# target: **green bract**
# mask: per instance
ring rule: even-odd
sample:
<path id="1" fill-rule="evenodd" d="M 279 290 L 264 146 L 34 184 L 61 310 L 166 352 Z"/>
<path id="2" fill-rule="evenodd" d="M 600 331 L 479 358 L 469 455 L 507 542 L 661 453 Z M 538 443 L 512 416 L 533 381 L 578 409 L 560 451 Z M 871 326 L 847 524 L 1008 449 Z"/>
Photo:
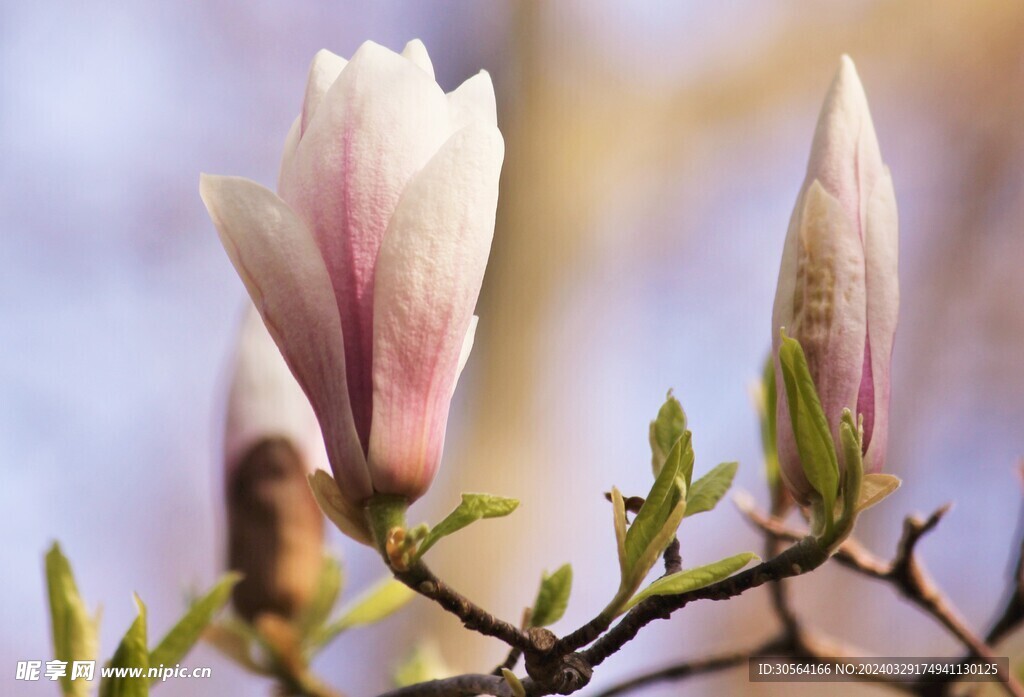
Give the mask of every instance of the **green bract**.
<path id="1" fill-rule="evenodd" d="M 833 523 L 832 514 L 838 493 L 839 479 L 839 469 L 835 445 L 802 349 L 798 341 L 787 336 L 782 329 L 779 361 L 783 377 L 789 414 L 802 467 L 808 481 L 820 497 L 825 531 L 830 534 Z"/>

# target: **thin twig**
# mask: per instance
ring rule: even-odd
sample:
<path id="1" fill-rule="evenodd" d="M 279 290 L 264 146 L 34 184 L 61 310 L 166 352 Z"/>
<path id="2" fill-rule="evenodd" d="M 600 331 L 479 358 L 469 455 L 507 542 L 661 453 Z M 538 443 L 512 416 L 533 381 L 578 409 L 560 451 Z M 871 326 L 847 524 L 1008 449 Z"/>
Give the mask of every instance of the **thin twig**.
<path id="1" fill-rule="evenodd" d="M 609 628 L 613 619 L 602 613 L 591 620 L 573 632 L 560 639 L 555 649 L 556 653 L 568 654 L 583 648 L 594 641 Z M 666 549 L 663 555 L 666 576 L 681 571 L 682 567 L 682 559 L 680 553 L 680 542 L 676 536 Z M 635 500 L 639 497 L 631 497 L 631 500 Z M 641 506 L 643 499 L 639 499 Z"/>
<path id="2" fill-rule="evenodd" d="M 767 583 L 809 572 L 827 561 L 828 553 L 812 538 L 805 538 L 776 557 L 728 578 L 700 589 L 682 594 L 652 597 L 641 602 L 635 607 L 614 627 L 602 636 L 588 649 L 580 654 L 592 668 L 598 665 L 634 638 L 641 629 L 655 620 L 669 618 L 673 612 L 696 600 L 725 600 Z"/>
<path id="3" fill-rule="evenodd" d="M 762 655 L 763 649 L 759 648 L 751 651 L 742 651 L 728 652 L 674 665 L 645 674 L 617 684 L 598 693 L 595 697 L 613 697 L 637 690 L 654 684 L 666 682 L 676 682 L 692 677 L 721 671 L 739 666 L 753 656 Z"/>
<path id="4" fill-rule="evenodd" d="M 948 504 L 939 508 L 924 520 L 911 516 L 905 520 L 903 533 L 893 560 L 887 563 L 874 555 L 852 539 L 847 539 L 835 554 L 835 558 L 845 566 L 863 575 L 890 583 L 905 597 L 939 622 L 968 649 L 968 658 L 993 659 L 994 655 L 991 647 L 970 629 L 927 573 L 915 554 L 916 545 L 929 532 L 935 528 L 950 508 Z M 768 534 L 787 540 L 800 535 L 799 531 L 788 528 L 779 521 L 762 516 L 741 501 L 740 509 L 752 523 Z M 1000 684 L 1007 693 L 1016 697 L 1024 697 L 1024 690 L 1012 674 L 1004 673 Z M 927 691 L 922 683 L 917 691 Z"/>
<path id="5" fill-rule="evenodd" d="M 497 638 L 512 647 L 527 651 L 533 650 L 535 646 L 529 634 L 509 623 L 494 616 L 453 589 L 440 579 L 422 562 L 417 562 L 406 571 L 394 571 L 395 578 L 421 595 L 438 603 L 442 608 L 458 617 L 466 628 L 487 636 Z"/>
<path id="6" fill-rule="evenodd" d="M 449 678 L 419 683 L 387 692 L 380 695 L 380 697 L 472 697 L 478 695 L 488 695 L 494 697 L 513 697 L 510 687 L 504 678 L 491 675 L 467 674 Z"/>
<path id="7" fill-rule="evenodd" d="M 506 657 L 491 673 L 491 675 L 500 676 L 503 674 L 503 670 L 513 670 L 521 657 L 523 652 L 519 647 L 512 647 L 509 651 Z M 533 607 L 524 608 L 520 625 L 524 630 L 529 628 L 532 619 Z"/>
<path id="8" fill-rule="evenodd" d="M 619 683 L 599 693 L 594 697 L 615 697 L 659 683 L 678 682 L 689 678 L 739 667 L 753 658 L 786 656 L 818 664 L 838 664 L 845 661 L 854 654 L 848 649 L 840 646 L 823 636 L 802 631 L 791 637 L 785 628 L 779 635 L 754 648 L 744 651 L 733 651 L 680 663 L 650 672 Z M 867 674 L 852 676 L 859 681 L 885 685 L 904 692 L 912 693 L 915 689 L 910 684 L 889 682 L 882 675 Z"/>

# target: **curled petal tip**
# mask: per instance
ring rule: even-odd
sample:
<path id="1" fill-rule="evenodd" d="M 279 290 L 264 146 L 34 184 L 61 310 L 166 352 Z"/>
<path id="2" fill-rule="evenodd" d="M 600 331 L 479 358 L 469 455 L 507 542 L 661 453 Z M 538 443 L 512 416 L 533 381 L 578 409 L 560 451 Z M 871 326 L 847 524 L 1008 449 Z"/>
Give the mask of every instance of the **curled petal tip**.
<path id="1" fill-rule="evenodd" d="M 413 39 L 407 43 L 401 55 L 412 62 L 426 73 L 433 79 L 434 77 L 434 71 L 433 66 L 426 48 L 421 40 L 417 39 Z"/>

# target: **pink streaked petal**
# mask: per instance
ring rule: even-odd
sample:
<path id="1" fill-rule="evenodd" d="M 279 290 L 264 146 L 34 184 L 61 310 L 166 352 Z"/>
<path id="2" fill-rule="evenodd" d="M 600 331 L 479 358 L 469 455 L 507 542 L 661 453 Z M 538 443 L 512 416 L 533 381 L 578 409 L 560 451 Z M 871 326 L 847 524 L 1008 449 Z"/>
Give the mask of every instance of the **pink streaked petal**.
<path id="1" fill-rule="evenodd" d="M 296 154 L 295 176 L 286 180 L 280 193 L 314 234 L 328 268 L 344 330 L 348 385 L 354 420 L 364 450 L 368 447 L 372 404 L 373 294 L 375 267 L 380 244 L 403 189 L 443 143 L 447 133 L 447 104 L 443 92 L 426 73 L 408 60 L 369 41 L 361 47 L 326 94 L 302 138 Z"/>
<path id="2" fill-rule="evenodd" d="M 792 335 L 800 338 L 823 408 L 838 444 L 840 420 L 843 408 L 855 409 L 861 381 L 866 331 L 864 252 L 858 235 L 842 206 L 815 181 L 808 188 L 801 227 L 803 275 L 809 279 L 816 276 L 817 282 L 806 282 L 803 287 L 803 311 L 797 315 L 797 326 L 792 327 Z"/>
<path id="3" fill-rule="evenodd" d="M 453 393 L 457 382 L 465 367 L 471 354 L 474 343 L 476 330 L 479 320 L 479 316 L 473 315 L 471 319 L 460 351 L 455 381 L 453 383 Z"/>
<path id="4" fill-rule="evenodd" d="M 453 133 L 474 121 L 480 121 L 487 125 L 496 126 L 497 122 L 495 97 L 493 85 L 489 74 L 485 71 L 481 71 L 465 81 L 457 88 L 447 95 L 450 113 L 450 128 Z"/>
<path id="5" fill-rule="evenodd" d="M 784 383 L 778 356 L 781 343 L 781 330 L 786 329 L 791 335 L 796 324 L 796 303 L 797 272 L 801 247 L 800 232 L 806 187 L 799 194 L 791 216 L 784 246 L 772 316 L 772 354 L 775 358 L 776 384 L 781 387 Z M 806 504 L 814 490 L 804 473 L 794 438 L 784 389 L 777 389 L 776 422 L 777 446 L 780 470 L 787 487 L 800 503 Z"/>
<path id="6" fill-rule="evenodd" d="M 427 489 L 439 464 L 454 382 L 485 268 L 493 234 L 498 183 L 504 148 L 500 133 L 494 127 L 473 124 L 453 135 L 408 186 L 394 215 L 380 251 L 375 288 L 373 397 L 373 420 L 369 464 L 375 490 L 416 499 Z"/>
<path id="7" fill-rule="evenodd" d="M 883 468 L 887 441 L 891 359 L 898 317 L 899 292 L 898 273 L 898 215 L 891 176 L 886 168 L 869 198 L 866 209 L 865 248 L 867 296 L 867 321 L 869 332 L 874 408 L 873 428 L 866 455 L 865 466 L 867 471 L 878 472 Z"/>
<path id="8" fill-rule="evenodd" d="M 227 480 L 242 456 L 260 440 L 278 437 L 285 438 L 297 448 L 309 472 L 328 466 L 324 442 L 318 422 L 308 399 L 289 369 L 256 308 L 250 304 L 241 324 L 228 397 L 224 443 Z"/>
<path id="9" fill-rule="evenodd" d="M 425 72 L 432 80 L 436 79 L 432 63 L 426 48 L 422 41 L 417 38 L 408 42 L 403 50 L 401 55 Z"/>
<path id="10" fill-rule="evenodd" d="M 295 154 L 301 135 L 301 116 L 295 119 L 292 124 L 286 137 L 278 177 L 278 189 L 281 190 L 284 181 L 293 175 L 294 168 Z"/>
<path id="11" fill-rule="evenodd" d="M 864 90 L 852 60 L 844 55 L 821 110 L 814 137 L 806 181 L 819 180 L 826 191 L 838 199 L 851 218 L 858 233 L 862 235 L 865 200 L 867 193 L 884 168 Z"/>
<path id="12" fill-rule="evenodd" d="M 287 205 L 271 191 L 247 179 L 202 175 L 200 192 L 226 250 L 277 345 L 312 404 L 323 430 L 332 468 L 346 497 L 358 502 L 372 494 L 364 456 L 353 426 L 345 382 L 343 337 L 326 268 L 311 234 Z"/>
<path id="13" fill-rule="evenodd" d="M 347 65 L 347 60 L 323 48 L 315 56 L 309 70 L 301 115 L 300 134 L 305 134 L 309 124 L 323 100 L 326 93 Z"/>

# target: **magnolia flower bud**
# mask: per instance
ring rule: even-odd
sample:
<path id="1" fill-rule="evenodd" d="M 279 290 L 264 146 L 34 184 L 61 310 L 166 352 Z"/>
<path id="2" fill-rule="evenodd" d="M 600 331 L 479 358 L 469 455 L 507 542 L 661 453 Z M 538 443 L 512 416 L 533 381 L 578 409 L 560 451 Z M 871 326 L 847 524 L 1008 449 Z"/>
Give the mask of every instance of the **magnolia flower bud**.
<path id="1" fill-rule="evenodd" d="M 844 55 L 819 116 L 806 177 L 796 203 L 786 239 L 773 312 L 773 346 L 777 384 L 783 384 L 778 357 L 781 328 L 800 341 L 837 449 L 840 442 L 840 420 L 844 407 L 863 416 L 864 470 L 875 473 L 883 467 L 887 440 L 891 356 L 898 311 L 897 246 L 897 218 L 895 198 L 889 170 L 882 161 L 866 98 L 852 61 Z M 777 444 L 782 476 L 796 499 L 805 504 L 813 491 L 801 465 L 784 390 L 777 390 Z M 840 448 L 840 468 L 844 466 Z"/>
<path id="2" fill-rule="evenodd" d="M 503 142 L 497 127 L 493 89 L 488 75 L 483 71 L 446 96 L 434 79 L 431 63 L 421 43 L 414 40 L 400 55 L 367 41 L 349 62 L 324 50 L 313 60 L 301 112 L 288 134 L 276 194 L 246 179 L 203 175 L 200 191 L 225 247 L 271 333 L 319 418 L 333 472 L 344 499 L 359 508 L 374 494 L 396 495 L 411 501 L 425 493 L 439 465 L 452 393 L 473 338 L 475 306 L 492 239 Z"/>
<path id="3" fill-rule="evenodd" d="M 311 601 L 323 561 L 323 518 L 306 481 L 307 473 L 325 463 L 326 457 L 317 422 L 307 400 L 293 378 L 255 310 L 249 312 L 242 326 L 228 403 L 225 439 L 225 489 L 229 529 L 228 560 L 230 568 L 242 572 L 243 578 L 233 591 L 233 603 L 238 614 L 251 621 L 264 612 L 292 619 Z"/>

